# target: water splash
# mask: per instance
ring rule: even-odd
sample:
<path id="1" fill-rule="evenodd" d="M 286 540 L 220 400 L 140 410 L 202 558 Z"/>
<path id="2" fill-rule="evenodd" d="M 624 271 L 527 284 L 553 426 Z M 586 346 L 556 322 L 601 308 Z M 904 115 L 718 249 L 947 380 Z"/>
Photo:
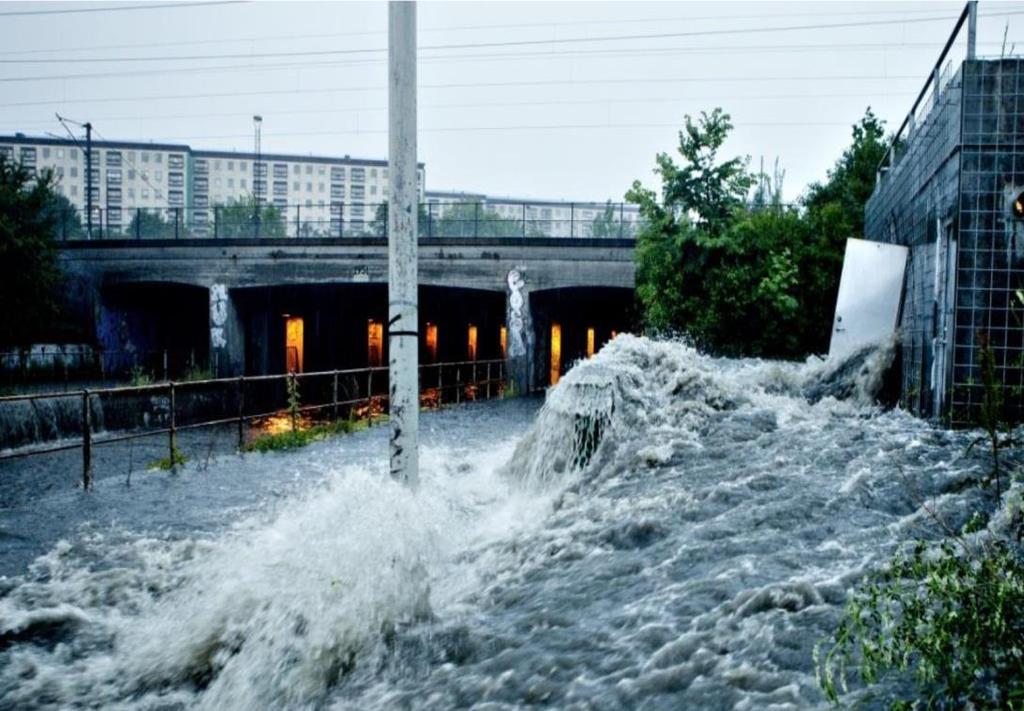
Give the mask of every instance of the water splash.
<path id="1" fill-rule="evenodd" d="M 36 562 L 29 576 L 0 583 L 0 705 L 21 708 L 457 708 L 489 703 L 496 707 L 814 708 L 825 704 L 814 683 L 811 650 L 834 627 L 849 587 L 884 560 L 900 539 L 929 531 L 919 501 L 957 525 L 979 496 L 956 486 L 985 463 L 964 451 L 971 434 L 949 433 L 867 402 L 875 366 L 835 368 L 816 359 L 795 363 L 709 358 L 683 345 L 622 336 L 562 378 L 523 437 L 471 439 L 462 447 L 426 447 L 421 488 L 416 496 L 390 481 L 382 466 L 335 467 L 350 445 L 337 442 L 300 457 L 243 458 L 245 468 L 285 467 L 327 480 L 207 539 L 170 540 L 108 529 L 64 543 Z M 803 395 L 822 381 L 842 386 L 811 401 Z M 523 425 L 510 419 L 497 429 L 515 430 Z M 215 464 L 231 470 L 239 459 Z"/>

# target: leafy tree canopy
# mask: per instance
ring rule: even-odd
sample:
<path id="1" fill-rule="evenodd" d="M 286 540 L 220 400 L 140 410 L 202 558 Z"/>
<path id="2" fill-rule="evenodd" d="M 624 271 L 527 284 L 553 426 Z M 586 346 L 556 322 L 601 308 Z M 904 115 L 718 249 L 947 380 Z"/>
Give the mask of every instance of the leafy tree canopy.
<path id="1" fill-rule="evenodd" d="M 0 301 L 4 309 L 4 316 L 0 321 L 0 344 L 7 346 L 27 345 L 40 336 L 47 333 L 47 324 L 52 323 L 58 315 L 57 296 L 60 292 L 61 276 L 57 262 L 57 252 L 53 237 L 56 225 L 55 196 L 52 173 L 44 170 L 36 179 L 25 168 L 0 156 Z"/>
<path id="2" fill-rule="evenodd" d="M 747 157 L 720 158 L 721 149 L 732 127 L 729 115 L 717 109 L 694 120 L 687 115 L 677 149 L 681 162 L 664 153 L 657 155 L 655 173 L 661 180 L 661 195 L 635 181 L 625 197 L 638 205 L 644 222 L 637 239 L 637 296 L 647 327 L 655 331 L 684 333 L 698 346 L 717 354 L 795 357 L 827 349 L 846 238 L 862 234 L 864 204 L 872 189 L 882 135 L 881 123 L 869 112 L 854 128 L 854 143 L 842 156 L 825 184 L 813 186 L 803 208 L 784 205 L 778 188 L 782 174 L 777 168 L 775 192 L 765 177 L 750 174 Z"/>

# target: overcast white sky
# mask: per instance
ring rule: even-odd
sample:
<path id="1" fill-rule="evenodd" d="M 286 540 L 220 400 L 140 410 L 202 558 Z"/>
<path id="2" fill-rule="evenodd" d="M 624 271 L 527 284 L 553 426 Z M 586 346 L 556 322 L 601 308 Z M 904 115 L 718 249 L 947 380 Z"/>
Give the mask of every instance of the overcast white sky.
<path id="1" fill-rule="evenodd" d="M 635 177 L 653 185 L 652 169 L 655 152 L 673 149 L 683 115 L 723 106 L 737 124 L 727 152 L 782 162 L 787 200 L 798 196 L 809 182 L 822 178 L 850 139 L 849 127 L 869 105 L 895 129 L 933 66 L 963 4 L 891 2 L 620 2 L 472 3 L 428 2 L 419 4 L 419 158 L 427 164 L 427 189 L 454 189 L 548 199 L 619 199 Z M 263 151 L 386 158 L 386 3 L 259 2 L 131 9 L 138 0 L 113 11 L 91 12 L 114 3 L 0 3 L 0 133 L 62 133 L 53 112 L 92 122 L 101 138 L 185 142 L 195 147 L 252 150 L 252 114 L 263 114 Z M 1006 48 L 1024 49 L 1024 2 L 981 2 L 978 54 L 999 56 L 1008 24 Z"/>

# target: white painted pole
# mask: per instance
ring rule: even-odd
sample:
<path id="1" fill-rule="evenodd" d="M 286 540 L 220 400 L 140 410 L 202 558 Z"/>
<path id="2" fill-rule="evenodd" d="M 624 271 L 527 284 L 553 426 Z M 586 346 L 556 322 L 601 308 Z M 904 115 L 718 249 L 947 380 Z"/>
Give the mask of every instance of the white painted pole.
<path id="1" fill-rule="evenodd" d="M 418 188 L 416 94 L 416 10 L 414 2 L 392 0 L 389 4 L 389 207 L 388 211 L 389 297 L 389 358 L 390 470 L 393 477 L 411 486 L 418 485 L 418 323 L 417 286 L 418 282 L 417 239 Z"/>

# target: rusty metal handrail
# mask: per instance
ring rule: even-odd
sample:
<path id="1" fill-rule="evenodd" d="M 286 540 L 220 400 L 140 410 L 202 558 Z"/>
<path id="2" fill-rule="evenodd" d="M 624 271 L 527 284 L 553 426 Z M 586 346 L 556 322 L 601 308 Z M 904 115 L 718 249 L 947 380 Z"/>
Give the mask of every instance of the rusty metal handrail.
<path id="1" fill-rule="evenodd" d="M 245 383 L 320 377 L 329 376 L 333 379 L 330 402 L 300 406 L 299 413 L 331 408 L 336 419 L 340 407 L 372 402 L 375 397 L 387 397 L 373 393 L 373 374 L 389 371 L 387 367 L 375 366 L 363 368 L 211 379 L 179 382 L 171 381 L 134 386 L 17 395 L 0 397 L 0 403 L 65 398 L 81 398 L 82 435 L 79 440 L 42 448 L 26 448 L 20 451 L 0 452 L 0 461 L 81 448 L 83 457 L 83 488 L 88 489 L 92 483 L 92 448 L 96 446 L 161 435 L 168 435 L 169 462 L 173 468 L 177 453 L 176 439 L 177 432 L 233 423 L 238 424 L 238 449 L 244 448 L 244 423 L 281 413 L 281 409 L 255 414 L 245 414 Z M 99 396 L 131 395 L 156 391 L 166 392 L 170 400 L 168 426 L 125 431 L 97 436 L 92 429 L 92 397 Z M 437 383 L 426 386 L 421 378 L 420 393 L 436 390 L 442 402 L 445 389 L 455 387 L 456 405 L 462 401 L 462 389 L 468 386 L 485 389 L 486 399 L 491 399 L 492 385 L 500 385 L 505 378 L 505 361 L 501 359 L 487 359 L 420 364 L 420 370 L 437 368 Z M 184 388 L 211 385 L 236 386 L 238 396 L 238 415 L 179 425 L 177 421 L 176 393 Z M 365 397 L 339 399 L 338 377 L 367 375 Z M 443 372 L 445 367 L 456 368 L 455 383 L 444 384 Z M 462 378 L 463 367 L 472 368 L 472 377 L 469 381 Z M 480 368 L 485 369 L 486 375 L 483 379 L 476 378 Z M 492 377 L 492 368 L 497 364 L 497 377 Z M 368 417 L 372 423 L 372 407 Z"/>

